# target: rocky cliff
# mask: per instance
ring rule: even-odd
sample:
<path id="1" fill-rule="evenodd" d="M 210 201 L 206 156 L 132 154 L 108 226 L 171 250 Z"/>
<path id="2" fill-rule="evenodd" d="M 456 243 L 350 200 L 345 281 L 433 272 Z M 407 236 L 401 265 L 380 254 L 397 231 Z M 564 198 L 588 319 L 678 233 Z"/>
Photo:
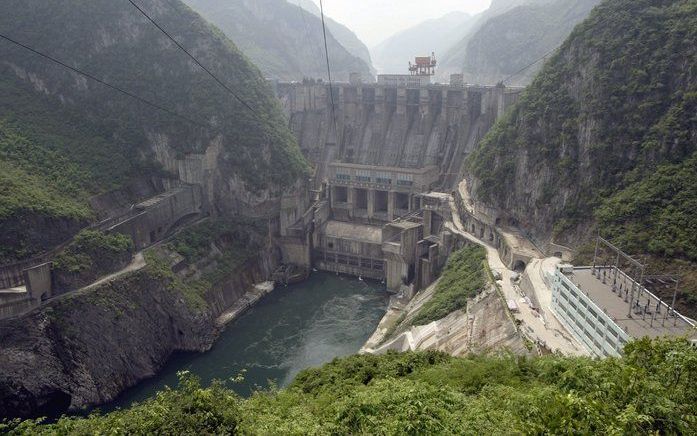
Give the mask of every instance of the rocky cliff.
<path id="1" fill-rule="evenodd" d="M 471 36 L 467 42 L 466 55 L 462 63 L 462 71 L 466 82 L 492 84 L 507 79 L 506 85 L 528 85 L 544 63 L 540 62 L 524 69 L 557 48 L 571 32 L 576 25 L 588 16 L 591 10 L 601 0 L 558 0 L 541 4 L 526 4 L 507 11 L 486 21 L 478 31 Z"/>
<path id="2" fill-rule="evenodd" d="M 694 170 L 697 150 L 697 77 L 693 69 L 697 62 L 697 3 L 689 0 L 681 1 L 616 0 L 604 2 L 573 32 L 524 93 L 519 102 L 482 142 L 468 162 L 471 191 L 478 199 L 498 208 L 539 240 L 555 239 L 560 242 L 579 246 L 597 230 L 633 254 L 650 254 L 655 268 L 682 270 L 686 275 L 686 287 L 695 289 L 693 262 L 697 260 L 697 244 L 693 209 L 697 195 Z"/>
<path id="3" fill-rule="evenodd" d="M 260 68 L 267 77 L 283 80 L 301 80 L 306 77 L 327 79 L 322 22 L 316 15 L 298 6 L 297 0 L 236 0 L 224 2 L 219 0 L 184 0 L 189 6 L 218 27 Z M 327 41 L 333 80 L 347 81 L 351 72 L 360 73 L 367 79 L 372 76 L 370 63 L 341 44 L 339 36 L 356 48 L 356 40 L 346 28 L 334 22 L 328 23 Z"/>
<path id="4" fill-rule="evenodd" d="M 354 56 L 359 58 L 364 61 L 367 65 L 371 67 L 371 71 L 375 73 L 369 49 L 350 28 L 340 23 L 325 15 L 325 22 L 328 30 L 346 50 Z M 316 3 L 312 0 L 287 0 L 292 4 L 296 4 L 317 17 L 321 17 L 321 12 Z"/>
<path id="5" fill-rule="evenodd" d="M 255 249 L 257 234 L 227 230 L 240 228 L 238 224 L 207 223 L 187 230 L 168 245 L 147 253 L 147 267 L 101 285 L 65 295 L 49 301 L 39 309 L 19 318 L 0 321 L 0 417 L 55 415 L 110 401 L 127 388 L 156 373 L 174 351 L 204 352 L 211 347 L 219 331 L 216 322 L 217 317 L 235 303 L 256 283 L 266 280 L 277 263 L 272 251 Z M 170 264 L 176 264 L 177 275 L 170 270 Z"/>
<path id="6" fill-rule="evenodd" d="M 467 83 L 494 84 L 506 78 L 508 85 L 528 85 L 543 63 L 530 65 L 547 54 L 561 43 L 571 32 L 574 26 L 587 17 L 590 11 L 601 0 L 508 0 L 506 1 L 494 1 L 489 9 L 473 19 L 468 31 L 458 41 L 454 41 L 442 58 L 441 76 L 445 77 L 448 73 L 462 72 Z"/>
<path id="7" fill-rule="evenodd" d="M 190 121 L 147 106 L 3 40 L 0 44 L 0 107 L 0 172 L 4 188 L 0 196 L 0 233 L 20 228 L 12 246 L 3 246 L 0 255 L 9 260 L 25 257 L 63 240 L 95 217 L 88 200 L 92 195 L 119 188 L 135 177 L 168 177 L 204 185 L 213 212 L 230 213 L 267 208 L 268 199 L 277 198 L 288 181 L 297 179 L 305 170 L 305 164 L 261 73 L 238 51 L 234 44 L 181 2 L 159 0 L 142 5 L 146 11 L 253 109 L 254 113 L 230 95 L 127 2 L 60 0 L 47 7 L 42 1 L 4 1 L 0 25 L 7 36 L 183 116 Z M 59 222 L 63 232 L 37 244 L 31 229 L 22 230 L 18 222 L 48 223 L 40 232 Z"/>

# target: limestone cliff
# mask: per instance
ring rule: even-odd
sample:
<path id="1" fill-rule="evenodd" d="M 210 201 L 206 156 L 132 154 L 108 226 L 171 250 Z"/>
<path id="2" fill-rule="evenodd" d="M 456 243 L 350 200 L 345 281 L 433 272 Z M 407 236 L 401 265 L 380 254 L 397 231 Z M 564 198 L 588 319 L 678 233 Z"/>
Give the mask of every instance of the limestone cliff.
<path id="1" fill-rule="evenodd" d="M 75 229 L 94 219 L 96 212 L 88 205 L 90 196 L 121 187 L 134 178 L 172 178 L 204 185 L 213 212 L 230 213 L 267 208 L 266 202 L 279 194 L 289 181 L 295 181 L 305 170 L 305 164 L 262 75 L 228 39 L 181 2 L 160 0 L 143 3 L 143 8 L 176 39 L 250 105 L 254 112 L 229 94 L 127 2 L 62 0 L 51 2 L 10 0 L 3 3 L 0 25 L 7 36 L 89 74 L 179 114 L 184 118 L 153 108 L 77 74 L 4 40 L 0 44 L 0 179 L 4 188 L 0 196 L 0 234 L 20 228 L 13 245 L 0 248 L 0 262 L 27 257 L 69 237 Z M 23 230 L 18 222 L 58 222 L 63 231 L 45 241 L 35 241 L 31 229 Z"/>
<path id="2" fill-rule="evenodd" d="M 127 388 L 156 373 L 174 351 L 206 351 L 211 347 L 219 331 L 216 325 L 216 317 L 242 297 L 252 286 L 268 277 L 274 265 L 273 257 L 262 255 L 251 259 L 222 275 L 209 287 L 198 289 L 196 281 L 184 280 L 161 269 L 161 265 L 151 263 L 143 269 L 97 287 L 76 292 L 50 301 L 39 309 L 19 318 L 0 322 L 0 417 L 36 416 L 57 414 L 110 401 Z M 213 257 L 206 262 L 215 262 Z"/>
<path id="3" fill-rule="evenodd" d="M 697 259 L 696 222 L 692 211 L 697 195 L 695 176 L 697 83 L 694 67 L 697 63 L 697 2 L 690 0 L 678 1 L 617 0 L 603 2 L 570 36 L 525 92 L 518 103 L 482 142 L 469 161 L 469 185 L 476 199 L 498 208 L 502 214 L 541 241 L 555 239 L 559 242 L 579 246 L 598 230 L 631 253 L 653 255 L 651 263 L 660 270 L 682 270 L 689 288 L 696 289 L 693 262 Z M 667 268 L 666 263 L 678 262 Z"/>

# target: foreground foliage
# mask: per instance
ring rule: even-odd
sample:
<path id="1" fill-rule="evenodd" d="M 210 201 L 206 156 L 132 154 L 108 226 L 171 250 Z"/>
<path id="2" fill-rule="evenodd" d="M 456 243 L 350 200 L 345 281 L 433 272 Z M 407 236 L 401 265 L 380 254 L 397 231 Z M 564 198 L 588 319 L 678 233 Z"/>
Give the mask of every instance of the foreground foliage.
<path id="1" fill-rule="evenodd" d="M 436 286 L 435 292 L 432 298 L 424 304 L 412 321 L 411 325 L 424 325 L 442 318 L 455 311 L 466 307 L 468 298 L 471 298 L 481 292 L 486 284 L 486 252 L 484 248 L 478 245 L 470 245 L 456 252 L 451 255 L 440 279 Z"/>
<path id="2" fill-rule="evenodd" d="M 438 352 L 356 356 L 336 360 L 321 368 L 305 370 L 287 389 L 258 392 L 248 399 L 242 399 L 219 383 L 203 389 L 192 375 L 184 373 L 178 389 L 166 389 L 154 398 L 132 408 L 103 415 L 94 414 L 87 418 L 64 418 L 54 424 L 46 425 L 32 421 L 10 424 L 0 428 L 13 434 L 236 434 L 488 434 L 592 433 L 611 434 L 694 434 L 697 428 L 697 350 L 682 340 L 653 341 L 646 339 L 626 345 L 624 358 L 599 360 L 553 356 L 531 359 L 517 356 L 454 358 Z"/>

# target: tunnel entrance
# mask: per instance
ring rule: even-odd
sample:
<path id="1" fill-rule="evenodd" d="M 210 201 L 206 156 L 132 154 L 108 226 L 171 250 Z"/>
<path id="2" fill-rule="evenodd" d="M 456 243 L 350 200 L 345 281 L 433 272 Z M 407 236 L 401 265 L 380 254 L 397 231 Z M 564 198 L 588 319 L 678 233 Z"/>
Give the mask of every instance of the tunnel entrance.
<path id="1" fill-rule="evenodd" d="M 519 272 L 517 273 L 522 273 L 525 271 L 526 267 L 526 263 L 520 260 L 519 260 L 514 263 L 514 268 L 513 266 L 514 271 Z"/>

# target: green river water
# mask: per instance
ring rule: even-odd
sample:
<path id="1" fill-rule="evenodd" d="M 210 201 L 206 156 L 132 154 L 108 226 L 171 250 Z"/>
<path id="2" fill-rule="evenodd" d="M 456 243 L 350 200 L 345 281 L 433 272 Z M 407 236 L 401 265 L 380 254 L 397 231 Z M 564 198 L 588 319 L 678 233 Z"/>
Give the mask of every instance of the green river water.
<path id="1" fill-rule="evenodd" d="M 229 380 L 246 368 L 245 381 L 227 384 L 241 395 L 246 396 L 257 386 L 267 387 L 270 379 L 283 388 L 303 369 L 320 365 L 337 357 L 356 353 L 373 332 L 387 308 L 388 296 L 381 283 L 321 272 L 312 274 L 308 281 L 286 287 L 280 286 L 237 319 L 229 324 L 209 352 L 175 354 L 155 377 L 144 381 L 127 391 L 113 402 L 100 408 L 104 411 L 127 407 L 135 401 L 143 401 L 165 386 L 177 386 L 177 371 L 187 370 L 196 375 L 207 385 L 214 379 Z"/>

